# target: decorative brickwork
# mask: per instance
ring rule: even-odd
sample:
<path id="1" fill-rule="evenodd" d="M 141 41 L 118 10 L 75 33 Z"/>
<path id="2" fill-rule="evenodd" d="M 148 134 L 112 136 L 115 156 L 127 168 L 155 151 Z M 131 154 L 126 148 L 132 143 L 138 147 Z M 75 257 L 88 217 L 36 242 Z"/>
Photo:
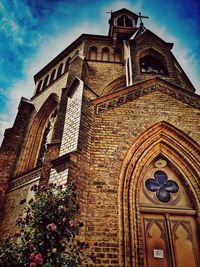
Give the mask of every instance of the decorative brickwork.
<path id="1" fill-rule="evenodd" d="M 124 90 L 117 94 L 113 94 L 113 99 L 111 94 L 110 98 L 113 100 L 105 100 L 107 99 L 102 97 L 102 101 L 104 103 L 98 104 L 97 104 L 96 108 L 96 112 L 99 113 L 105 110 L 107 110 L 111 108 L 119 106 L 127 102 L 132 101 L 138 97 L 139 97 L 152 92 L 158 90 L 176 98 L 177 99 L 182 101 L 196 108 L 200 108 L 200 97 L 198 96 L 192 95 L 185 91 L 180 88 L 175 90 L 174 89 L 160 83 L 160 84 L 156 82 L 152 81 L 152 85 L 147 87 L 145 85 L 145 81 L 142 88 L 140 83 L 138 87 L 135 85 Z M 101 100 L 100 98 L 96 101 L 94 99 L 94 103 L 97 102 L 99 103 Z"/>
<path id="2" fill-rule="evenodd" d="M 9 192 L 26 185 L 34 182 L 39 180 L 40 178 L 40 176 L 41 170 L 37 168 L 36 170 L 32 171 L 32 172 L 21 176 L 15 179 L 10 183 L 9 184 L 8 190 Z"/>

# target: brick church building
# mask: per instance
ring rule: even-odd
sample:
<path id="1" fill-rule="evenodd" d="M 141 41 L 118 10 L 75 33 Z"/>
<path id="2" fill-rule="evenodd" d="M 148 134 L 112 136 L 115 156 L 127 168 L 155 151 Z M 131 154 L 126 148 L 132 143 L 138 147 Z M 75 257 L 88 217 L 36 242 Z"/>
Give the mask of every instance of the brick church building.
<path id="1" fill-rule="evenodd" d="M 200 96 L 195 93 L 195 89 L 171 51 L 173 44 L 163 40 L 144 26 L 140 16 L 126 9 L 121 9 L 111 13 L 108 36 L 83 34 L 58 55 L 34 76 L 35 90 L 31 99 L 21 98 L 16 118 L 12 128 L 6 129 L 0 156 L 1 234 L 11 231 L 20 210 L 19 203 L 21 199 L 30 197 L 30 188 L 34 183 L 46 184 L 50 181 L 59 184 L 74 181 L 78 189 L 78 195 L 81 208 L 81 220 L 85 223 L 81 234 L 94 250 L 97 258 L 94 266 L 127 267 L 196 267 L 200 266 L 199 252 L 200 210 Z"/>

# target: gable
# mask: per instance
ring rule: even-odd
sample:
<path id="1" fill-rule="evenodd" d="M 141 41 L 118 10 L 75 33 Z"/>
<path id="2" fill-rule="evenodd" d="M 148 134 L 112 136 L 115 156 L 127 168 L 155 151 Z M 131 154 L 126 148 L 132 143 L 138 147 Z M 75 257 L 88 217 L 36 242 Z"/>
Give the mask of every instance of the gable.
<path id="1" fill-rule="evenodd" d="M 171 50 L 173 47 L 173 43 L 170 43 L 166 42 L 158 36 L 149 30 L 148 29 L 144 31 L 140 34 L 138 36 L 136 39 L 136 43 L 138 44 L 142 43 L 143 45 L 144 41 L 148 40 L 152 40 L 157 43 Z"/>

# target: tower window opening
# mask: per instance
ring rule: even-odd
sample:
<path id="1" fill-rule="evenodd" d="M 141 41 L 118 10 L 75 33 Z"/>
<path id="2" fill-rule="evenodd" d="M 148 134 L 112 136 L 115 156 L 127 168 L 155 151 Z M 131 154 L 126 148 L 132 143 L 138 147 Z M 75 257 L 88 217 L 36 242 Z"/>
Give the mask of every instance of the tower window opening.
<path id="1" fill-rule="evenodd" d="M 167 75 L 167 70 L 165 65 L 163 61 L 159 58 L 154 55 L 152 55 L 148 54 L 140 59 L 140 69 L 141 73 L 153 74 L 166 75 Z"/>
<path id="2" fill-rule="evenodd" d="M 104 61 L 109 61 L 110 52 L 108 48 L 106 47 L 105 46 L 102 50 L 101 60 Z"/>
<path id="3" fill-rule="evenodd" d="M 46 88 L 48 84 L 49 75 L 48 74 L 45 78 L 42 89 Z"/>
<path id="4" fill-rule="evenodd" d="M 126 16 L 124 16 L 125 24 L 126 27 L 133 27 L 132 20 L 130 19 Z"/>
<path id="5" fill-rule="evenodd" d="M 133 23 L 131 19 L 124 15 L 120 17 L 117 19 L 117 24 L 118 26 L 129 27 L 133 27 Z"/>
<path id="6" fill-rule="evenodd" d="M 124 26 L 124 22 L 123 17 L 122 15 L 121 17 L 117 19 L 117 25 L 120 26 Z"/>
<path id="7" fill-rule="evenodd" d="M 56 70 L 55 68 L 51 74 L 50 78 L 50 82 L 51 84 L 54 80 L 55 78 L 55 74 Z"/>
<path id="8" fill-rule="evenodd" d="M 57 78 L 59 78 L 62 74 L 63 64 L 62 62 L 59 66 L 57 74 Z"/>
<path id="9" fill-rule="evenodd" d="M 65 66 L 65 70 L 63 71 L 68 72 L 69 68 L 69 64 L 70 64 L 71 57 L 69 57 L 66 61 Z"/>
<path id="10" fill-rule="evenodd" d="M 40 80 L 40 81 L 37 86 L 36 94 L 40 92 L 43 80 Z"/>
<path id="11" fill-rule="evenodd" d="M 97 60 L 97 48 L 95 46 L 91 46 L 93 47 L 90 47 L 89 52 L 89 59 L 93 60 Z"/>
<path id="12" fill-rule="evenodd" d="M 121 50 L 118 48 L 114 50 L 114 61 L 117 62 L 121 62 L 122 59 Z"/>

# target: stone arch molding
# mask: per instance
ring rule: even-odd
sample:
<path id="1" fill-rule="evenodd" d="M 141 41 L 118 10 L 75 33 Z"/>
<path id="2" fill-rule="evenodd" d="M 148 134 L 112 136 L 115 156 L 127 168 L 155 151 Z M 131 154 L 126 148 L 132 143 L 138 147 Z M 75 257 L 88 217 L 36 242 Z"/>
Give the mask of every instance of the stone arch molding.
<path id="1" fill-rule="evenodd" d="M 162 155 L 174 164 L 183 175 L 184 179 L 183 183 L 187 189 L 188 194 L 197 212 L 197 218 L 198 226 L 200 226 L 200 182 L 199 178 L 200 170 L 200 146 L 187 135 L 175 127 L 168 123 L 163 121 L 151 127 L 138 137 L 127 153 L 123 162 L 119 179 L 119 197 L 118 201 L 119 221 L 119 266 L 135 266 L 142 266 L 142 260 L 143 256 L 140 220 L 139 199 L 139 192 L 141 181 L 140 177 L 144 175 L 148 166 L 157 155 Z"/>
<path id="2" fill-rule="evenodd" d="M 40 109 L 35 116 L 30 127 L 26 141 L 21 154 L 20 159 L 17 165 L 15 176 L 19 175 L 32 169 L 36 167 L 37 159 L 41 144 L 44 131 L 49 118 L 51 114 L 55 109 L 58 106 L 59 100 L 58 96 L 56 94 L 52 93 L 46 100 L 43 104 Z"/>

